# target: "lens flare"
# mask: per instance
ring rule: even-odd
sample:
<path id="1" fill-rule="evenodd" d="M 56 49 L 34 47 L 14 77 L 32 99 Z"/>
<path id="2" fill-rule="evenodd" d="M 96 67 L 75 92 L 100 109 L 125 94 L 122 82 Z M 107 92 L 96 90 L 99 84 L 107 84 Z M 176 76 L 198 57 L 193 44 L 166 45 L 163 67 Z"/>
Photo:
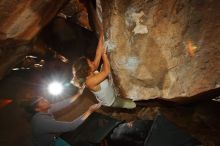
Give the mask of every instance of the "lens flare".
<path id="1" fill-rule="evenodd" d="M 13 102 L 13 100 L 11 99 L 0 99 L 0 109 L 5 107 Z"/>
<path id="2" fill-rule="evenodd" d="M 48 90 L 50 94 L 54 95 L 58 95 L 62 93 L 63 89 L 63 85 L 61 83 L 57 82 L 52 82 L 52 83 L 48 85 Z"/>
<path id="3" fill-rule="evenodd" d="M 188 45 L 187 49 L 189 56 L 193 57 L 194 56 L 196 51 L 197 51 L 197 46 L 195 44 L 194 45 L 192 41 L 188 41 Z"/>

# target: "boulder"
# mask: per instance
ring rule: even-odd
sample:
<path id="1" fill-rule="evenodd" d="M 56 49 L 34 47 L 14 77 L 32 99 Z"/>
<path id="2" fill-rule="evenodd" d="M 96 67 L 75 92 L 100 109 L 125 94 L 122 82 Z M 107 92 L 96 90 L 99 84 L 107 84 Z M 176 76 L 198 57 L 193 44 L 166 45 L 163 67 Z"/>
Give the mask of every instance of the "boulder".
<path id="1" fill-rule="evenodd" d="M 182 97 L 186 98 L 195 96 L 201 93 L 212 90 L 219 89 L 220 85 L 220 23 L 219 15 L 220 1 L 216 0 L 209 1 L 207 0 L 170 0 L 166 1 L 160 0 L 101 0 L 102 10 L 102 15 L 105 33 L 105 44 L 110 56 L 112 71 L 114 77 L 115 84 L 122 96 L 128 98 L 135 100 L 146 100 L 160 98 L 167 100 L 177 99 Z"/>

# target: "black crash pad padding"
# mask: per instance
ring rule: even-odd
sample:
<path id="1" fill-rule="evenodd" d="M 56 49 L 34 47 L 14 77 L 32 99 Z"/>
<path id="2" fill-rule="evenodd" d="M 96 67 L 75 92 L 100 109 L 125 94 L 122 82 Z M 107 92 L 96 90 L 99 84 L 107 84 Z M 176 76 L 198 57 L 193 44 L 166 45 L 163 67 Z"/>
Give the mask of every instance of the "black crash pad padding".
<path id="1" fill-rule="evenodd" d="M 201 143 L 197 140 L 193 138 L 188 134 L 175 126 L 174 124 L 167 120 L 164 116 L 160 115 L 158 115 L 154 120 L 154 121 L 146 139 L 145 140 L 144 146 L 202 146 Z"/>
<path id="2" fill-rule="evenodd" d="M 118 126 L 118 125 L 123 122 L 116 119 L 110 118 L 112 117 L 106 116 L 95 112 L 89 116 L 82 125 L 79 126 L 76 130 L 62 134 L 63 135 L 59 136 L 71 145 L 76 146 L 83 146 L 83 145 L 87 146 L 91 145 L 88 143 L 101 143 L 102 140 L 112 131 L 114 127 Z"/>

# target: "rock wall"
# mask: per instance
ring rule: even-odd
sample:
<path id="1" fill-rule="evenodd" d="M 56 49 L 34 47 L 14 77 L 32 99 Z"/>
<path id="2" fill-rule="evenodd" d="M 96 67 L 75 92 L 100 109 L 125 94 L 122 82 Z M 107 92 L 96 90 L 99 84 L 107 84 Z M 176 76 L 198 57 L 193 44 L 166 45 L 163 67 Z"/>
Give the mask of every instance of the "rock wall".
<path id="1" fill-rule="evenodd" d="M 103 20 L 105 32 L 105 43 L 107 48 L 110 53 L 111 65 L 117 86 L 118 86 L 121 94 L 125 97 L 135 100 L 146 100 L 160 97 L 164 99 L 173 99 L 177 97 L 190 97 L 212 89 L 216 89 L 220 87 L 220 21 L 220 15 L 219 11 L 220 5 L 220 0 L 102 0 Z"/>
<path id="2" fill-rule="evenodd" d="M 46 25 L 56 14 L 57 12 L 61 7 L 67 0 L 54 1 L 52 0 L 18 0 L 20 1 L 14 0 L 2 0 L 0 3 L 0 34 L 0 38 L 1 40 L 5 40 L 10 38 L 22 40 L 29 40 L 33 38 L 39 31 L 42 27 Z"/>
<path id="3" fill-rule="evenodd" d="M 27 45 L 48 22 L 56 15 L 58 11 L 63 5 L 67 0 L 60 0 L 58 1 L 50 0 L 2 0 L 0 2 L 0 79 L 15 65 L 23 59 L 25 55 L 31 52 L 32 47 L 29 45 Z"/>

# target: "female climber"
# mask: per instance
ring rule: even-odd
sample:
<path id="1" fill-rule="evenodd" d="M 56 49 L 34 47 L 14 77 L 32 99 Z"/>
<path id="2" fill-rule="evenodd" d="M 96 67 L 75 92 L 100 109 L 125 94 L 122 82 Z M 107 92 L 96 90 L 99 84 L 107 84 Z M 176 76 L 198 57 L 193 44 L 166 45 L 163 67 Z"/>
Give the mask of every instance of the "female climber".
<path id="1" fill-rule="evenodd" d="M 96 98 L 102 105 L 107 106 L 114 107 L 131 109 L 136 107 L 136 103 L 131 100 L 123 98 L 117 97 L 115 93 L 113 88 L 109 82 L 108 78 L 107 78 L 110 72 L 110 64 L 107 56 L 103 48 L 103 31 L 100 31 L 100 33 L 98 45 L 96 50 L 96 54 L 94 60 L 84 57 L 77 59 L 73 65 L 72 69 L 73 77 L 72 83 L 76 86 L 81 87 L 85 86 L 86 87 L 91 91 L 93 92 L 96 97 Z M 102 58 L 103 62 L 101 71 L 100 72 L 96 71 L 99 66 L 101 58 Z"/>
<path id="2" fill-rule="evenodd" d="M 97 31 L 99 35 L 98 43 L 94 55 L 90 55 L 94 53 L 88 53 L 87 52 L 86 57 L 82 57 L 76 60 L 72 68 L 73 78 L 72 82 L 75 86 L 82 87 L 86 87 L 93 92 L 96 97 L 96 98 L 102 105 L 107 106 L 124 108 L 131 109 L 136 107 L 136 106 L 135 102 L 131 101 L 131 100 L 118 97 L 116 95 L 113 88 L 109 82 L 107 78 L 110 72 L 110 64 L 107 56 L 104 50 L 103 45 L 103 28 L 96 12 L 94 8 L 92 6 L 91 8 L 93 16 L 97 30 Z M 103 62 L 101 71 L 99 73 L 97 70 L 99 66 L 101 58 L 102 58 Z"/>

